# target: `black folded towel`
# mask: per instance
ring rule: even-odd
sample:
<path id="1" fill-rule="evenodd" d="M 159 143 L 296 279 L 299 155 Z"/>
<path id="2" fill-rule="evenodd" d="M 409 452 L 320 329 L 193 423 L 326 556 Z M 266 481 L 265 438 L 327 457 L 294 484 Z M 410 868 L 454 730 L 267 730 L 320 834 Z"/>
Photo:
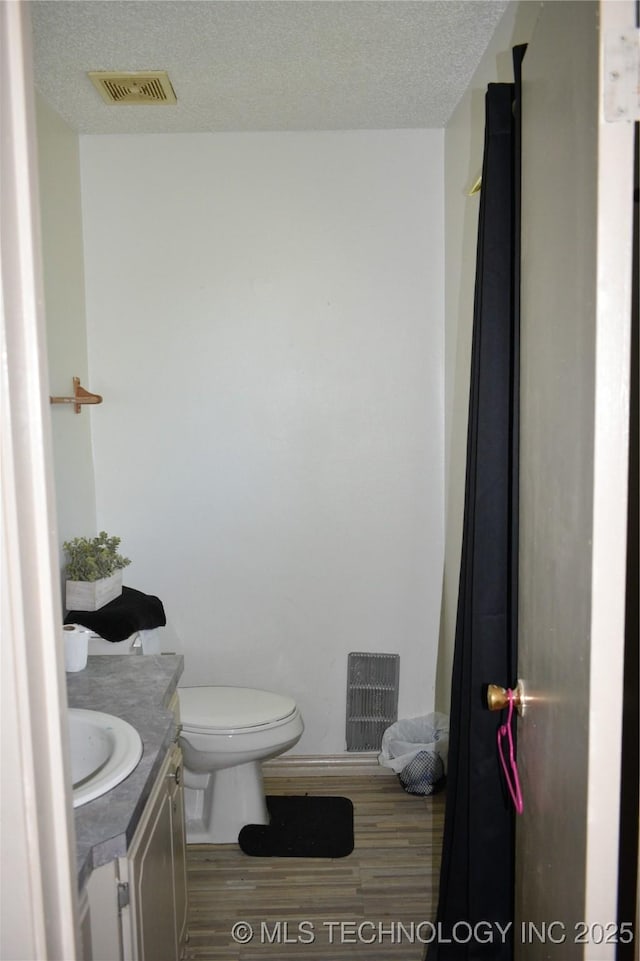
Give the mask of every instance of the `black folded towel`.
<path id="1" fill-rule="evenodd" d="M 124 640 L 137 631 L 160 627 L 166 625 L 166 618 L 162 602 L 159 598 L 124 586 L 121 595 L 94 612 L 78 611 L 69 611 L 65 618 L 65 624 L 77 623 L 90 629 L 108 641 L 115 642 Z"/>

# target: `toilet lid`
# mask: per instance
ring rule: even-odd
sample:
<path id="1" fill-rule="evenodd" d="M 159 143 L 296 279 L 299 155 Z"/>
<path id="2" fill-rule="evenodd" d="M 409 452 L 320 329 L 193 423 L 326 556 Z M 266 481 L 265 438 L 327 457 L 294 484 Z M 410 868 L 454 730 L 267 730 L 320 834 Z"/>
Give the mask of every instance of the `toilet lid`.
<path id="1" fill-rule="evenodd" d="M 230 730 L 260 726 L 281 720 L 291 715 L 296 709 L 295 701 L 290 697 L 266 691 L 248 688 L 232 687 L 206 687 L 179 688 L 180 718 L 184 727 L 193 727 L 211 730 Z"/>

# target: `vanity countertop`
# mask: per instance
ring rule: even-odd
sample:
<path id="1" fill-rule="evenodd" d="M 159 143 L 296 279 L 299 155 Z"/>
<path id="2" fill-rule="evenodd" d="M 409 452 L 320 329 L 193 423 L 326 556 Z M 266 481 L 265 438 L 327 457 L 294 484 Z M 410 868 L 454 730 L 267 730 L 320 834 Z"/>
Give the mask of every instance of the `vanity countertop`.
<path id="1" fill-rule="evenodd" d="M 126 656 L 122 655 L 97 656 L 88 657 L 87 667 L 81 672 L 67 674 L 68 707 L 95 710 L 115 715 L 129 722 L 140 734 L 143 744 L 143 755 L 138 765 L 128 777 L 106 794 L 74 810 L 75 820 L 77 867 L 79 888 L 85 883 L 93 869 L 118 857 L 125 855 L 166 753 L 177 734 L 175 719 L 168 706 L 183 670 L 183 655 Z"/>

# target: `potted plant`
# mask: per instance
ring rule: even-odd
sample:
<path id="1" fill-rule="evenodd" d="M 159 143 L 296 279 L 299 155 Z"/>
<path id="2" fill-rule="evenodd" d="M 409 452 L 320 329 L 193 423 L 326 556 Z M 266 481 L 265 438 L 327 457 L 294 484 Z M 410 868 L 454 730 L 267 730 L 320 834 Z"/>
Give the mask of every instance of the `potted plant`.
<path id="1" fill-rule="evenodd" d="M 68 560 L 66 567 L 66 606 L 68 610 L 96 611 L 122 593 L 122 569 L 130 564 L 130 560 L 119 553 L 120 538 L 110 536 L 103 531 L 95 538 L 76 538 L 63 544 Z"/>

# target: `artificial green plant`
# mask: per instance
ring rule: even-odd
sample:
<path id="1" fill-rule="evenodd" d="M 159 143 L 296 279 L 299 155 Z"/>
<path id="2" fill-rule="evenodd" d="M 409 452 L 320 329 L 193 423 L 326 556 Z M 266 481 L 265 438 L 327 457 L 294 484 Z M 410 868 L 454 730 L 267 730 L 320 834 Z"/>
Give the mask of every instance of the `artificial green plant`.
<path id="1" fill-rule="evenodd" d="M 123 556 L 117 552 L 121 541 L 119 537 L 111 537 L 103 530 L 97 537 L 91 538 L 80 537 L 64 543 L 63 547 L 68 557 L 66 568 L 66 575 L 69 580 L 91 582 L 108 577 L 131 563 L 130 559 Z"/>

